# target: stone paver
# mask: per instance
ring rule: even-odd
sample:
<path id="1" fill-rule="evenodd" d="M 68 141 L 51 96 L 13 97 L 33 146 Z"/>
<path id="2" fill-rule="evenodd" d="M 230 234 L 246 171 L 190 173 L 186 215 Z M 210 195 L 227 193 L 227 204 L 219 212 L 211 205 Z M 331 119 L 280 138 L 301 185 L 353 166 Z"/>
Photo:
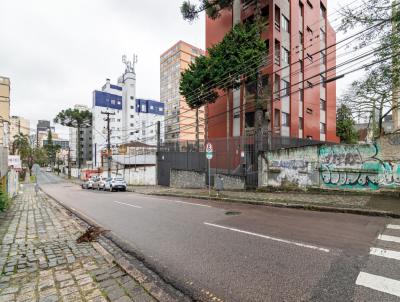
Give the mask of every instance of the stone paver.
<path id="1" fill-rule="evenodd" d="M 0 213 L 0 238 L 1 242 L 0 253 L 0 301 L 38 301 L 42 302 L 63 301 L 91 301 L 95 302 L 112 301 L 124 302 L 129 301 L 156 301 L 147 291 L 120 267 L 109 263 L 94 247 L 91 243 L 76 244 L 76 239 L 82 231 L 76 222 L 67 214 L 65 210 L 42 194 L 36 196 L 31 185 L 25 185 L 24 192 L 16 197 L 9 211 L 5 213 Z M 132 291 L 133 286 L 142 290 L 140 291 Z"/>

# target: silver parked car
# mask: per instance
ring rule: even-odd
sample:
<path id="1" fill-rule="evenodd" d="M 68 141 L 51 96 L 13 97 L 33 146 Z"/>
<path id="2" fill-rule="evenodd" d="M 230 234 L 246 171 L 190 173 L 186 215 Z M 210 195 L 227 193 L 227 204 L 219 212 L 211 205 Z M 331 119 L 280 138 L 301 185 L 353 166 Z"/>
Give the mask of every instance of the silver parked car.
<path id="1" fill-rule="evenodd" d="M 108 178 L 105 182 L 104 190 L 107 190 L 111 192 L 116 190 L 119 191 L 126 191 L 127 187 L 127 185 L 125 181 L 122 177 L 110 177 L 112 178 Z"/>
<path id="2" fill-rule="evenodd" d="M 93 184 L 96 179 L 96 177 L 92 177 L 90 178 L 86 181 L 83 183 L 82 183 L 81 187 L 84 189 L 93 189 Z"/>
<path id="3" fill-rule="evenodd" d="M 102 190 L 104 190 L 106 181 L 107 181 L 107 178 L 102 176 L 100 176 L 93 184 L 93 189 Z"/>

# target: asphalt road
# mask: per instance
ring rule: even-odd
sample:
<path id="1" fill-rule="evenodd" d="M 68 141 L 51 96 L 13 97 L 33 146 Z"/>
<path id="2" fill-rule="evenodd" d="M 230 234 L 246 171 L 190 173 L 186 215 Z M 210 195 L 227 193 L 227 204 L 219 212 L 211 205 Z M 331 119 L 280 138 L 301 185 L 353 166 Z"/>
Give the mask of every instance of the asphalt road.
<path id="1" fill-rule="evenodd" d="M 60 201 L 84 214 L 131 243 L 163 277 L 198 300 L 207 301 L 399 301 L 400 295 L 386 290 L 372 289 L 362 271 L 374 273 L 377 266 L 380 275 L 385 275 L 385 265 L 389 271 L 387 275 L 400 277 L 399 267 L 400 262 L 388 263 L 385 257 L 371 256 L 371 248 L 379 243 L 377 237 L 386 231 L 388 224 L 400 224 L 392 219 L 345 214 L 317 212 L 236 204 L 190 199 L 149 196 L 126 192 L 108 192 L 84 190 L 49 173 L 41 172 L 37 179 L 43 190 Z"/>

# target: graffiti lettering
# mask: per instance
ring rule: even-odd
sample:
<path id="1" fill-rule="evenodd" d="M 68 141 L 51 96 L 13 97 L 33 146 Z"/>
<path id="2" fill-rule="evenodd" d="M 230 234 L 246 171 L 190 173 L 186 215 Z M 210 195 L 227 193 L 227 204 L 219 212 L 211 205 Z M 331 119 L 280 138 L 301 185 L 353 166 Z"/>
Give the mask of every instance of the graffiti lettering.
<path id="1" fill-rule="evenodd" d="M 379 147 L 375 144 L 370 145 L 364 145 L 346 146 L 342 145 L 332 146 L 323 146 L 319 148 L 320 171 L 322 182 L 328 187 L 351 188 L 359 189 L 362 188 L 367 188 L 375 190 L 384 187 L 400 187 L 400 162 L 391 162 L 379 160 Z"/>

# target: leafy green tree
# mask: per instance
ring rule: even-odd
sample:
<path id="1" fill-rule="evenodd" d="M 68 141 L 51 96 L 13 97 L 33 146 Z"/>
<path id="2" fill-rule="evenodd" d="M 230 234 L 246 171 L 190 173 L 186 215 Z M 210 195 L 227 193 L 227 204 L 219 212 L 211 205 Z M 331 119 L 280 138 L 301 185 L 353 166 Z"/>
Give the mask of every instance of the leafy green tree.
<path id="1" fill-rule="evenodd" d="M 354 81 L 342 98 L 341 102 L 347 106 L 352 113 L 354 117 L 359 118 L 367 119 L 371 120 L 373 131 L 376 138 L 384 133 L 383 124 L 384 119 L 396 109 L 399 108 L 400 103 L 393 103 L 392 98 L 394 89 L 392 79 L 386 75 L 386 66 L 379 66 L 367 72 L 366 76 L 359 80 Z"/>
<path id="2" fill-rule="evenodd" d="M 189 1 L 184 1 L 181 7 L 181 12 L 184 19 L 190 22 L 198 18 L 199 14 L 204 10 L 210 18 L 215 19 L 220 16 L 220 11 L 226 8 L 231 8 L 233 4 L 234 0 L 201 0 L 197 6 Z"/>
<path id="3" fill-rule="evenodd" d="M 56 161 L 56 156 L 60 149 L 61 149 L 60 145 L 54 144 L 52 137 L 52 132 L 50 129 L 48 133 L 47 141 L 46 145 L 44 147 L 47 153 L 48 163 L 49 165 L 54 166 Z"/>
<path id="4" fill-rule="evenodd" d="M 49 161 L 48 156 L 47 150 L 44 148 L 34 148 L 32 152 L 32 162 L 35 163 L 36 163 L 42 167 L 47 165 Z"/>
<path id="5" fill-rule="evenodd" d="M 242 3 L 238 0 L 200 0 L 198 6 L 187 0 L 185 0 L 181 7 L 181 12 L 185 20 L 192 21 L 199 17 L 200 12 L 205 11 L 208 17 L 215 19 L 219 17 L 222 10 L 227 9 L 232 9 L 236 2 Z M 263 111 L 264 107 L 263 88 L 263 80 L 260 66 L 256 64 L 256 82 L 255 105 L 255 127 L 257 135 L 261 135 L 264 122 L 264 116 Z M 254 0 L 252 3 L 254 10 L 254 17 L 255 23 L 259 25 L 262 24 L 261 11 L 261 0 Z M 255 61 L 240 62 L 242 68 L 246 65 L 252 65 L 253 62 L 257 62 L 258 56 L 253 60 Z M 258 39 L 261 40 L 262 27 L 258 26 Z M 270 101 L 266 106 L 269 113 L 271 106 Z M 233 54 L 226 52 L 226 56 L 230 56 Z M 243 48 L 247 52 L 248 48 Z M 211 75 L 215 80 L 214 74 Z M 228 73 L 228 77 L 232 75 Z M 243 53 L 241 57 L 245 56 Z M 239 47 L 239 44 L 235 45 Z M 224 77 L 227 77 L 226 73 Z"/>
<path id="6" fill-rule="evenodd" d="M 375 61 L 381 62 L 368 69 L 366 77 L 361 80 L 352 83 L 350 89 L 354 91 L 347 96 L 346 103 L 353 113 L 360 113 L 367 116 L 375 125 L 377 120 L 378 125 L 376 126 L 378 135 L 382 133 L 382 119 L 394 110 L 398 109 L 399 104 L 398 100 L 400 96 L 400 9 L 399 11 L 400 2 L 389 0 L 370 0 L 368 1 L 363 1 L 362 9 L 355 9 L 351 7 L 345 7 L 340 10 L 343 17 L 339 30 L 345 32 L 355 29 L 363 29 L 365 31 L 357 36 L 355 48 L 361 48 L 372 44 L 377 41 L 379 46 L 375 48 Z"/>
<path id="7" fill-rule="evenodd" d="M 233 28 L 223 39 L 221 42 L 208 49 L 208 56 L 201 56 L 196 58 L 194 62 L 190 64 L 188 69 L 183 72 L 180 83 L 180 93 L 185 97 L 186 101 L 191 108 L 197 108 L 205 104 L 214 102 L 218 97 L 218 90 L 222 90 L 226 91 L 240 87 L 241 83 L 242 77 L 246 77 L 248 80 L 255 79 L 258 67 L 265 57 L 266 49 L 265 43 L 259 37 L 259 25 L 255 24 L 237 24 Z M 245 62 L 253 62 L 250 64 Z"/>
<path id="8" fill-rule="evenodd" d="M 358 139 L 358 133 L 356 129 L 351 110 L 344 104 L 343 104 L 338 108 L 337 113 L 337 125 L 336 127 L 337 135 L 340 139 L 341 142 L 344 143 L 350 144 L 357 143 Z"/>
<path id="9" fill-rule="evenodd" d="M 92 114 L 89 110 L 70 109 L 66 109 L 58 113 L 53 122 L 60 124 L 64 126 L 75 128 L 77 129 L 77 163 L 79 169 L 82 161 L 81 155 L 80 146 L 80 130 L 83 128 L 91 127 L 92 123 Z"/>

